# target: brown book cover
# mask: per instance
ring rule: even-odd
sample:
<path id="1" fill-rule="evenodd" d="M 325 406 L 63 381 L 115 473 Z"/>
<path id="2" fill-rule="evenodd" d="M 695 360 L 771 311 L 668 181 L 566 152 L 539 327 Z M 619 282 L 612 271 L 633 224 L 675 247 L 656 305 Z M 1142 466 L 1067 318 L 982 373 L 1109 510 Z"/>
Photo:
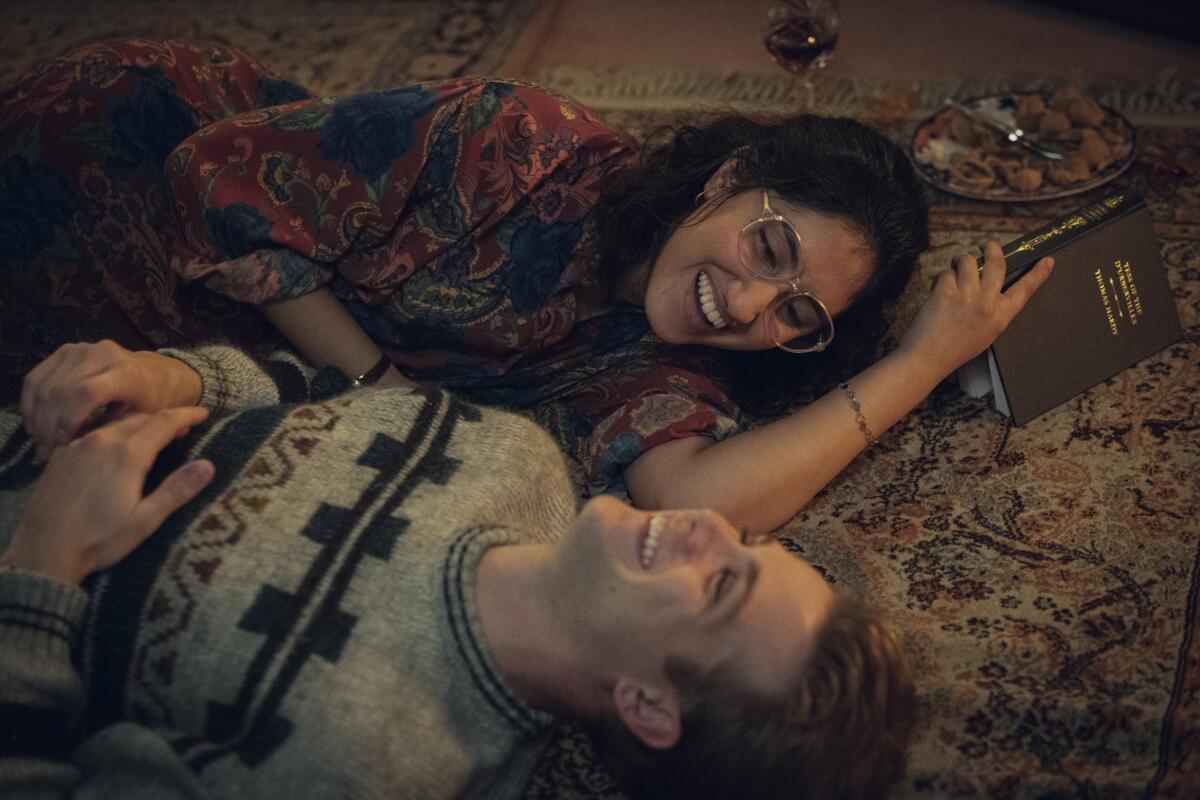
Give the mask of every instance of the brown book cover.
<path id="1" fill-rule="evenodd" d="M 1115 190 L 1099 200 L 1005 246 L 1007 268 L 1006 284 L 1011 284 L 1046 254 L 1055 257 L 1055 268 L 1048 280 L 982 358 L 991 360 L 979 369 L 989 373 L 997 409 L 1010 414 L 1016 425 L 1024 424 L 1181 338 L 1182 328 L 1145 200 L 1131 189 Z"/>

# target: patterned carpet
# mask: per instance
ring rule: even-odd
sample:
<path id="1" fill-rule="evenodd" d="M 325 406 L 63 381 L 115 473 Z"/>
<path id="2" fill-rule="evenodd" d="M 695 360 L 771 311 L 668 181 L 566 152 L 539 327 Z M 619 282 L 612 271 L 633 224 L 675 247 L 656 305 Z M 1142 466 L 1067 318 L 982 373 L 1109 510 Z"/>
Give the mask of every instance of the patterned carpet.
<path id="1" fill-rule="evenodd" d="M 986 402 L 969 400 L 949 381 L 884 438 L 884 446 L 860 458 L 780 534 L 788 547 L 889 610 L 903 629 L 919 683 L 921 719 L 901 798 L 1200 798 L 1200 489 L 1200 99 L 1195 87 L 1168 83 L 1136 87 L 1090 87 L 1109 105 L 1128 114 L 1139 127 L 1137 164 L 1124 178 L 1149 197 L 1186 339 L 1023 428 L 1014 428 Z M 286 76 L 327 94 L 494 68 L 531 12 L 533 0 L 430 2 L 331 0 L 282 4 L 196 3 L 7 2 L 0 39 L 0 83 L 7 83 L 35 58 L 61 52 L 95 36 L 122 33 L 204 36 L 243 47 Z M 796 87 L 786 76 L 676 73 L 558 73 L 538 77 L 595 104 L 614 123 L 643 134 L 677 109 L 704 104 L 776 110 L 794 107 Z M 1090 198 L 1020 206 L 968 202 L 931 190 L 935 247 L 923 260 L 927 276 L 946 264 L 952 252 L 985 236 L 1011 238 Z M 987 88 L 937 84 L 897 87 L 845 82 L 821 87 L 823 109 L 866 116 L 902 141 L 926 107 L 952 91 L 966 98 Z M 622 796 L 574 729 L 563 725 L 529 789 L 533 798 L 616 798 Z M 895 314 L 901 326 L 930 282 L 921 278 Z"/>
<path id="2" fill-rule="evenodd" d="M 146 36 L 211 40 L 245 49 L 283 75 L 319 94 L 340 94 L 462 74 L 487 74 L 494 70 L 536 8 L 536 0 L 204 0 L 103 0 L 5 0 L 0 28 L 0 85 L 7 86 L 34 61 L 71 51 L 84 42 L 111 36 Z"/>

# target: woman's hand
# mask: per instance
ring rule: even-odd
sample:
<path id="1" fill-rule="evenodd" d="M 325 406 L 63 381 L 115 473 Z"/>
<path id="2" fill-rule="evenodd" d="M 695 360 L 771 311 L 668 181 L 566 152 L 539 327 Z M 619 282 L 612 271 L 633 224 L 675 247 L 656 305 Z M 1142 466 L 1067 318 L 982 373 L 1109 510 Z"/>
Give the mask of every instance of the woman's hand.
<path id="1" fill-rule="evenodd" d="M 36 444 L 38 460 L 47 461 L 56 448 L 72 440 L 101 419 L 113 421 L 135 412 L 152 413 L 172 407 L 194 405 L 200 398 L 200 381 L 195 372 L 181 361 L 149 351 L 132 352 L 111 341 L 65 345 L 35 367 L 25 378 L 21 396 L 21 409 L 26 429 Z"/>
<path id="2" fill-rule="evenodd" d="M 196 496 L 213 479 L 213 464 L 205 460 L 188 461 L 165 478 L 151 493 L 143 496 L 146 476 L 162 448 L 208 417 L 206 409 L 194 407 L 168 409 L 153 415 L 135 414 L 95 430 L 56 450 L 37 484 L 10 543 L 0 558 L 7 564 L 77 584 L 90 573 L 114 565 L 157 530 L 170 514 Z"/>
<path id="3" fill-rule="evenodd" d="M 955 257 L 952 268 L 937 275 L 932 293 L 901 340 L 898 350 L 916 356 L 916 362 L 937 372 L 939 380 L 989 347 L 1051 274 L 1053 260 L 1045 257 L 1006 291 L 1002 291 L 1006 269 L 1002 249 L 996 241 L 989 241 L 984 248 L 984 263 L 981 270 L 972 256 L 964 254 Z"/>

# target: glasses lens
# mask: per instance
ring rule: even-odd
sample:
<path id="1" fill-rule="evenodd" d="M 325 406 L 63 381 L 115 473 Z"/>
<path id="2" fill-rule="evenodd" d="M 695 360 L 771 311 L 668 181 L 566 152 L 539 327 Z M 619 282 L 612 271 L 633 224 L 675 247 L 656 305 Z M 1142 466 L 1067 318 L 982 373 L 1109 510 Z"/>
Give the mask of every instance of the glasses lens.
<path id="1" fill-rule="evenodd" d="M 824 306 L 809 294 L 796 294 L 785 298 L 776 304 L 772 319 L 774 328 L 773 332 L 776 343 L 785 350 L 797 352 L 805 352 L 824 349 L 833 338 L 833 324 Z"/>
<path id="2" fill-rule="evenodd" d="M 760 219 L 751 223 L 743 229 L 739 238 L 740 257 L 747 268 L 757 276 L 770 280 L 791 279 L 799 276 L 801 269 L 799 236 L 793 227 L 785 221 L 777 219 Z"/>

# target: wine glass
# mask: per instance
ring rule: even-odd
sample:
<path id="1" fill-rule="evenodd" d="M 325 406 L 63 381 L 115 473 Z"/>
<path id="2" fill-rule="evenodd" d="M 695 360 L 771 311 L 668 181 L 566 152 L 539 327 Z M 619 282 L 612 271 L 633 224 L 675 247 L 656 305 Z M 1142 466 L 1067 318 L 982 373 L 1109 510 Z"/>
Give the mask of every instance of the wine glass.
<path id="1" fill-rule="evenodd" d="M 836 0 L 776 0 L 769 6 L 763 42 L 776 64 L 787 71 L 800 75 L 806 91 L 807 109 L 811 112 L 815 107 L 815 95 L 813 75 L 828 64 L 838 39 L 838 6 Z"/>

